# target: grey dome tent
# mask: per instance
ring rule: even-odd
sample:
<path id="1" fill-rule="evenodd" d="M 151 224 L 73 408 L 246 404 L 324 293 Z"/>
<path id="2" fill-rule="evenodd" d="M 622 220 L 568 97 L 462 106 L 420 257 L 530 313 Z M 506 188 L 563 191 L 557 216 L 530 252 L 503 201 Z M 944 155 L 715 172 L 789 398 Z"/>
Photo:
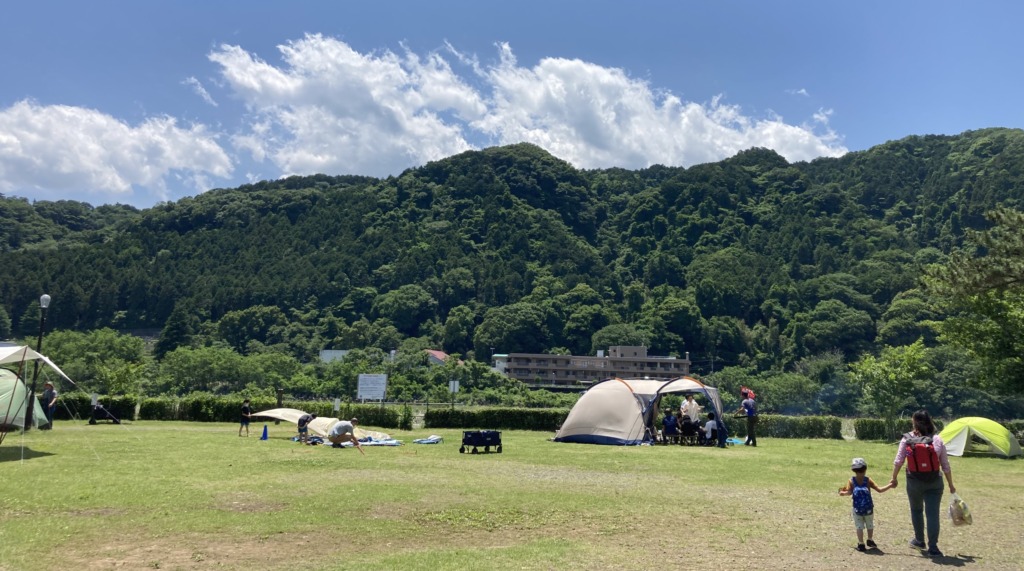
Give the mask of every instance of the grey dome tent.
<path id="1" fill-rule="evenodd" d="M 612 378 L 598 382 L 584 393 L 570 411 L 554 438 L 556 442 L 584 443 L 614 445 L 639 445 L 652 440 L 647 428 L 652 422 L 656 414 L 661 397 L 665 394 L 695 394 L 704 395 L 716 415 L 719 425 L 719 443 L 723 446 L 727 436 L 723 412 L 718 390 L 690 377 L 681 377 L 670 380 L 658 379 L 628 379 Z"/>

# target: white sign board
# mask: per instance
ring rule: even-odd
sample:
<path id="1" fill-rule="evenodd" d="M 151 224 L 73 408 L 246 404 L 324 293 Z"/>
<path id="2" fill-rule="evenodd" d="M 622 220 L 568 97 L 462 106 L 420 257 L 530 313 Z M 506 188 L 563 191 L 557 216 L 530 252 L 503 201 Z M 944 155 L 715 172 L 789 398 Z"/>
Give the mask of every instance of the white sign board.
<path id="1" fill-rule="evenodd" d="M 335 398 L 334 401 L 333 405 L 333 409 L 336 413 L 340 411 L 340 405 L 341 403 L 340 398 Z"/>
<path id="2" fill-rule="evenodd" d="M 387 381 L 387 374 L 358 374 L 357 400 L 379 400 L 383 401 L 385 397 Z"/>
<path id="3" fill-rule="evenodd" d="M 457 380 L 451 380 L 449 383 L 449 389 L 450 393 L 454 394 L 458 392 L 459 390 L 459 381 Z"/>

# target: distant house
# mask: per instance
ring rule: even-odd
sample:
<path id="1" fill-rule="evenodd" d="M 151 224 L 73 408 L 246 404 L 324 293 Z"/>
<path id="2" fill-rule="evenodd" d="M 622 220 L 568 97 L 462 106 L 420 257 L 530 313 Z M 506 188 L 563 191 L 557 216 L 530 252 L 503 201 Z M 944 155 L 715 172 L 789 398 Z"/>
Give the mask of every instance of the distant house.
<path id="1" fill-rule="evenodd" d="M 432 350 L 426 349 L 425 352 L 428 356 L 428 361 L 430 365 L 443 365 L 451 356 L 444 352 L 439 350 Z M 459 359 L 457 364 L 462 365 L 463 361 Z"/>
<path id="2" fill-rule="evenodd" d="M 538 388 L 565 388 L 590 384 L 596 381 L 612 377 L 635 378 L 669 379 L 689 374 L 690 362 L 688 354 L 682 359 L 672 356 L 649 356 L 645 346 L 611 346 L 606 354 L 600 350 L 596 356 L 585 356 L 515 353 L 494 355 L 494 368 L 510 377 Z"/>
<path id="3" fill-rule="evenodd" d="M 428 355 L 429 364 L 434 365 L 443 365 L 450 355 L 442 351 L 436 350 L 432 350 L 428 349 L 423 351 Z"/>

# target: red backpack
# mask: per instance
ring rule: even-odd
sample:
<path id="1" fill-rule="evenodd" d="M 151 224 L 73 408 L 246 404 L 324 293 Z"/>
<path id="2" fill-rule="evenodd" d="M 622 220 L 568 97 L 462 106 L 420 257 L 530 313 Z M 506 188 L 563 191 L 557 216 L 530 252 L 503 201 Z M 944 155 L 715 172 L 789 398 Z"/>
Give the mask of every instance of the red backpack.
<path id="1" fill-rule="evenodd" d="M 940 470 L 939 458 L 932 442 L 932 436 L 916 436 L 909 433 L 904 435 L 906 447 L 906 452 L 907 468 L 910 473 L 934 473 Z"/>

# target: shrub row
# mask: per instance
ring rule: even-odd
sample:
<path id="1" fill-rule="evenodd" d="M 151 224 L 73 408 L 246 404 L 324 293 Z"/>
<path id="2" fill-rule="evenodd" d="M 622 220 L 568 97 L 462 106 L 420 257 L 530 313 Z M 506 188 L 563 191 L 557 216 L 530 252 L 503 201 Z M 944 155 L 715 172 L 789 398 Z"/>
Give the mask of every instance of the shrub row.
<path id="1" fill-rule="evenodd" d="M 125 420 L 172 420 L 206 422 L 238 422 L 243 397 L 225 397 L 198 393 L 181 398 L 165 397 L 144 398 L 141 402 L 135 396 L 103 396 L 99 403 L 115 417 Z M 555 431 L 565 419 L 569 409 L 488 408 L 473 410 L 431 408 L 424 415 L 425 428 L 485 429 Z M 339 413 L 334 411 L 332 401 L 284 401 L 283 407 L 300 409 L 321 416 L 344 418 L 358 417 L 363 425 L 394 429 L 411 430 L 413 414 L 409 405 L 375 405 L 342 403 Z M 840 418 L 829 416 L 801 416 L 759 415 L 758 436 L 781 438 L 815 438 L 842 439 Z M 897 441 L 905 433 L 911 431 L 911 419 L 898 418 L 892 426 L 882 419 L 860 418 L 853 421 L 856 440 Z M 73 417 L 86 420 L 92 412 L 91 397 L 84 394 L 61 395 L 61 404 L 55 412 L 56 420 L 67 420 Z M 743 439 L 746 435 L 746 422 L 741 416 L 726 419 L 731 436 Z M 258 397 L 251 400 L 252 411 L 277 408 L 276 398 Z M 1019 440 L 1024 441 L 1024 420 L 1001 421 Z M 944 426 L 943 420 L 933 419 L 940 432 Z"/>
<path id="2" fill-rule="evenodd" d="M 832 416 L 801 416 L 759 415 L 756 430 L 758 436 L 781 438 L 811 438 L 842 439 L 841 429 L 842 425 L 842 419 Z M 731 437 L 742 438 L 747 437 L 746 420 L 742 417 L 726 418 L 726 424 Z"/>
<path id="3" fill-rule="evenodd" d="M 895 442 L 900 440 L 903 434 L 912 431 L 912 422 L 910 418 L 895 419 L 894 423 L 889 423 L 883 419 L 861 418 L 854 420 L 855 435 L 858 440 L 879 440 L 889 442 Z M 932 418 L 937 431 L 941 431 L 945 425 L 942 420 Z"/>
<path id="4" fill-rule="evenodd" d="M 141 402 L 134 396 L 101 397 L 99 403 L 114 416 L 123 420 L 170 420 L 204 422 L 239 422 L 243 397 L 222 397 L 206 394 L 194 394 L 182 398 L 162 397 L 143 398 Z M 334 412 L 332 401 L 286 401 L 281 405 L 285 408 L 296 408 L 321 416 L 343 418 L 359 417 L 361 424 L 378 427 L 412 429 L 412 413 L 407 405 L 403 407 L 342 403 L 340 411 Z M 91 397 L 83 394 L 61 396 L 61 404 L 55 413 L 56 419 L 65 420 L 73 417 L 85 420 L 90 418 L 92 410 Z M 253 398 L 250 404 L 254 412 L 278 407 L 275 398 Z"/>
<path id="5" fill-rule="evenodd" d="M 568 413 L 568 409 L 488 408 L 473 410 L 429 409 L 424 416 L 425 428 L 470 428 L 485 429 L 555 431 L 564 420 Z"/>

